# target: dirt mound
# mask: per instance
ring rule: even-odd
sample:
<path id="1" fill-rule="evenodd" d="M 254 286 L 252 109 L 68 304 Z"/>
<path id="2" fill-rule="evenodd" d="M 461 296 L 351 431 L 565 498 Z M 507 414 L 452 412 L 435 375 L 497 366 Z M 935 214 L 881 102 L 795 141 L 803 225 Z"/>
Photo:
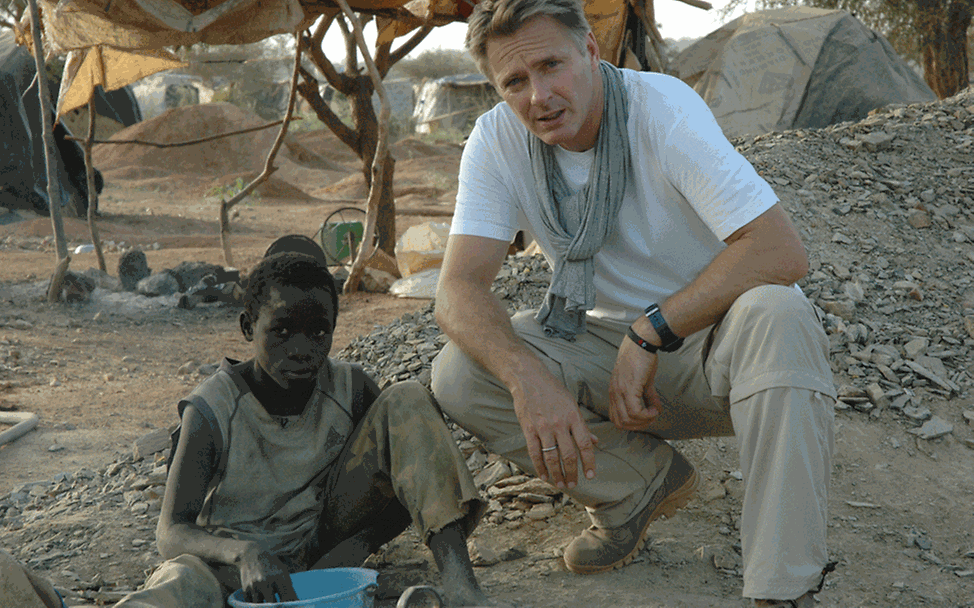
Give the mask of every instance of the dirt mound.
<path id="1" fill-rule="evenodd" d="M 389 146 L 390 152 L 395 159 L 401 160 L 449 155 L 454 156 L 459 156 L 461 149 L 460 145 L 448 143 L 431 144 L 414 137 L 406 137 Z"/>
<path id="2" fill-rule="evenodd" d="M 304 144 L 299 141 L 293 141 L 290 135 L 285 140 L 286 149 L 291 160 L 298 164 L 308 168 L 329 171 L 337 171 L 344 172 L 348 170 L 345 166 L 332 161 L 313 151 Z M 336 144 L 343 145 L 336 141 Z"/>
<path id="3" fill-rule="evenodd" d="M 160 167 L 137 165 L 129 165 L 115 169 L 101 170 L 106 182 L 126 180 L 140 180 L 167 177 L 171 176 L 171 171 Z"/>
<path id="4" fill-rule="evenodd" d="M 93 148 L 93 161 L 98 168 L 104 171 L 133 166 L 166 168 L 173 172 L 221 175 L 244 171 L 255 171 L 261 168 L 276 136 L 276 129 L 271 128 L 198 144 L 168 148 L 127 144 L 100 144 Z M 257 126 L 265 123 L 260 117 L 230 104 L 214 103 L 173 108 L 157 117 L 135 124 L 114 134 L 110 140 L 135 140 L 166 144 L 188 141 Z"/>
<path id="5" fill-rule="evenodd" d="M 361 161 L 350 148 L 328 129 L 322 129 L 313 131 L 297 132 L 287 138 L 289 143 L 298 144 L 310 152 L 327 161 L 350 167 L 357 167 Z"/>
<path id="6" fill-rule="evenodd" d="M 265 181 L 257 187 L 257 191 L 263 199 L 276 199 L 290 202 L 301 201 L 312 201 L 317 200 L 304 191 L 285 180 L 279 178 L 272 175 Z M 200 196 L 209 197 L 219 197 L 218 189 L 227 187 L 234 188 L 238 183 L 238 179 L 244 186 L 257 177 L 258 172 L 241 172 L 224 176 L 214 180 L 205 185 L 197 191 Z M 229 197 L 234 194 L 228 192 L 225 196 Z"/>
<path id="7" fill-rule="evenodd" d="M 326 199 L 345 199 L 354 200 L 361 199 L 364 203 L 367 199 L 369 190 L 365 183 L 365 179 L 361 173 L 355 173 L 335 183 L 318 189 L 312 192 L 315 196 Z"/>

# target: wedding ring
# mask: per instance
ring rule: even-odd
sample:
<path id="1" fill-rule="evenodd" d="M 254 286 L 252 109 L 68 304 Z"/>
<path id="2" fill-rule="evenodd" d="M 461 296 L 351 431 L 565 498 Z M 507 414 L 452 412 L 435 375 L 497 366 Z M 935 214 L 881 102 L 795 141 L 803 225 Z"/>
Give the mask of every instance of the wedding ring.
<path id="1" fill-rule="evenodd" d="M 553 451 L 558 449 L 558 447 L 557 445 L 546 448 L 542 448 L 541 451 L 544 452 L 548 452 Z"/>

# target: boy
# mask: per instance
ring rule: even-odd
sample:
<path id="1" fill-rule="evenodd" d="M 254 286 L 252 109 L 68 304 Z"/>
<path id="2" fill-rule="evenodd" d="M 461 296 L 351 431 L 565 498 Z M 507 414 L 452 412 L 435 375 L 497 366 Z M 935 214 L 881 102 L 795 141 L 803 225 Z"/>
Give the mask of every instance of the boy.
<path id="1" fill-rule="evenodd" d="M 382 392 L 359 368 L 329 359 L 338 308 L 338 292 L 326 266 L 311 256 L 286 251 L 265 257 L 250 273 L 239 323 L 245 339 L 254 344 L 254 358 L 244 363 L 226 359 L 215 374 L 201 383 L 179 406 L 182 422 L 157 529 L 158 547 L 167 560 L 148 579 L 144 589 L 126 597 L 116 606 L 223 607 L 229 593 L 242 586 L 249 602 L 295 601 L 288 573 L 317 568 L 357 566 L 378 547 L 397 536 L 413 521 L 434 555 L 450 607 L 491 604 L 475 580 L 465 541 L 485 509 L 478 491 L 430 393 L 418 383 L 399 383 Z"/>

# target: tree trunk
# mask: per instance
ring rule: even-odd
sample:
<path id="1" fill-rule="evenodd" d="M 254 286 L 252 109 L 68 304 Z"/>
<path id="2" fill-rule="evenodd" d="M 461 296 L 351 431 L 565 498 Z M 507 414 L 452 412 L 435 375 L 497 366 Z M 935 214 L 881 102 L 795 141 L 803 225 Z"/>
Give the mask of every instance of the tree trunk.
<path id="1" fill-rule="evenodd" d="M 968 76 L 969 63 L 967 51 L 967 31 L 972 21 L 972 8 L 970 0 L 918 0 L 917 26 L 920 36 L 923 55 L 923 65 L 925 81 L 940 99 L 950 97 L 968 86 Z"/>
<path id="2" fill-rule="evenodd" d="M 369 77 L 365 75 L 357 78 L 357 85 L 353 93 L 349 98 L 352 105 L 352 117 L 359 136 L 357 154 L 362 162 L 362 169 L 367 188 L 371 188 L 372 177 L 371 168 L 378 140 L 378 121 L 372 102 L 373 85 Z M 382 175 L 383 187 L 378 210 L 376 225 L 376 237 L 378 241 L 378 247 L 390 255 L 394 256 L 396 234 L 395 215 L 396 211 L 393 193 L 393 185 L 395 160 L 389 155 L 384 164 Z"/>

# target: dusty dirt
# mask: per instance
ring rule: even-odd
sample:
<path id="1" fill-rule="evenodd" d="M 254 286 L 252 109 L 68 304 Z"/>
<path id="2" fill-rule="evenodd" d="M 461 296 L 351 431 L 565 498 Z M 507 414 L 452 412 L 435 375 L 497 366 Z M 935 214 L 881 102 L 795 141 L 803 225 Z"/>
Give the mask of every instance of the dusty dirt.
<path id="1" fill-rule="evenodd" d="M 174 309 L 136 316 L 95 314 L 84 306 L 27 302 L 10 297 L 12 287 L 49 276 L 55 259 L 48 218 L 0 226 L 5 245 L 0 252 L 0 343 L 15 361 L 9 360 L 0 391 L 3 406 L 40 415 L 40 427 L 0 450 L 0 496 L 21 484 L 84 468 L 98 470 L 130 451 L 134 440 L 151 430 L 176 424 L 176 401 L 194 387 L 200 378 L 176 372 L 186 361 L 215 362 L 224 356 L 244 358 L 250 355 L 231 308 Z M 974 451 L 953 437 L 920 443 L 896 420 L 840 413 L 836 420 L 837 451 L 831 497 L 830 548 L 840 565 L 820 596 L 820 606 L 974 606 L 974 577 L 954 573 L 974 569 L 972 514 L 974 507 Z M 548 521 L 480 526 L 474 542 L 520 557 L 477 569 L 478 577 L 492 594 L 524 606 L 677 607 L 743 606 L 735 525 L 739 512 L 740 484 L 727 474 L 738 469 L 734 439 L 682 442 L 680 448 L 699 466 L 705 480 L 699 497 L 674 518 L 654 525 L 652 542 L 630 567 L 612 573 L 582 577 L 567 572 L 559 559 L 561 548 L 587 524 L 582 510 L 569 504 Z M 224 263 L 219 243 L 216 201 L 201 195 L 222 178 L 256 170 L 251 164 L 236 161 L 210 171 L 213 161 L 168 163 L 159 153 L 130 164 L 102 150 L 107 182 L 98 223 L 103 240 L 144 248 L 152 269 L 172 267 L 185 260 Z M 246 270 L 276 236 L 294 232 L 312 235 L 330 210 L 353 202 L 364 205 L 364 189 L 355 159 L 329 133 L 297 133 L 293 150 L 278 177 L 308 196 L 263 197 L 255 204 L 241 206 L 232 226 L 235 265 Z M 398 229 L 433 218 L 409 213 L 434 207 L 448 210 L 456 185 L 459 147 L 410 140 L 397 145 Z M 157 559 L 128 558 L 132 539 L 150 537 L 154 523 L 107 511 L 119 550 L 117 554 L 91 552 L 55 569 L 37 568 L 64 589 L 99 576 L 121 587 L 138 585 Z M 341 297 L 335 353 L 355 337 L 428 304 L 378 293 Z M 414 541 L 402 541 L 387 550 L 384 561 L 416 564 L 431 559 Z M 89 241 L 84 221 L 65 221 L 71 247 Z M 74 255 L 70 268 L 80 271 L 97 264 L 94 254 Z M 107 253 L 108 272 L 116 274 L 118 250 Z M 933 542 L 925 558 L 916 538 Z M 239 154 L 244 146 L 238 144 L 222 154 Z M 956 428 L 955 435 L 971 436 L 970 429 Z"/>

